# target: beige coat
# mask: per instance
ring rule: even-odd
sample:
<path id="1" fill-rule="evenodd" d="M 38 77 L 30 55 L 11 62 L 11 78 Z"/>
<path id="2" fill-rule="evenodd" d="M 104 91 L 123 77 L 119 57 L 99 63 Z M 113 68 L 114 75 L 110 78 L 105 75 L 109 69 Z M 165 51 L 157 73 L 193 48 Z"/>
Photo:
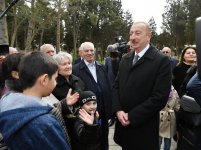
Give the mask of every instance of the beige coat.
<path id="1" fill-rule="evenodd" d="M 165 107 L 160 112 L 160 126 L 159 135 L 162 137 L 167 138 L 171 138 L 175 135 L 176 131 L 176 122 L 175 111 L 178 111 L 180 107 L 179 98 L 177 91 L 175 90 L 173 86 L 172 87 L 171 92 L 167 103 Z"/>

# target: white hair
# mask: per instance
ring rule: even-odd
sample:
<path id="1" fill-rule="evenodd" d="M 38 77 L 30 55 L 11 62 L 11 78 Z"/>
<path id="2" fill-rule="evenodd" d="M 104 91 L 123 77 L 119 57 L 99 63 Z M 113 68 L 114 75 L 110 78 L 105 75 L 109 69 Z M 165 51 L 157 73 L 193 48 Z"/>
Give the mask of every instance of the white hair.
<path id="1" fill-rule="evenodd" d="M 52 47 L 55 52 L 55 49 L 53 45 L 49 44 L 44 44 L 40 47 L 40 51 L 44 52 L 44 50 L 51 47 L 51 49 Z"/>
<path id="2" fill-rule="evenodd" d="M 85 47 L 89 47 L 93 49 L 94 50 L 95 50 L 94 45 L 92 42 L 84 42 L 84 44 L 83 42 L 79 48 L 79 51 L 85 50 L 87 48 Z"/>
<path id="3" fill-rule="evenodd" d="M 66 52 L 62 51 L 58 52 L 60 53 L 54 55 L 53 57 L 58 64 L 61 64 L 62 63 L 64 59 L 68 58 L 70 60 L 71 64 L 73 60 L 72 55 Z"/>

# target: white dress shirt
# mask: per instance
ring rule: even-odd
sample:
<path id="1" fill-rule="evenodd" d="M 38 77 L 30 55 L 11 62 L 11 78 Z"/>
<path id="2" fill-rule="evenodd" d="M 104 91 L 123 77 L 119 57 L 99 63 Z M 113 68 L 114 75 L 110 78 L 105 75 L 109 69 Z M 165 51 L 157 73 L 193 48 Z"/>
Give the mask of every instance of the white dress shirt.
<path id="1" fill-rule="evenodd" d="M 135 56 L 137 54 L 138 56 L 138 60 L 144 55 L 149 48 L 150 46 L 150 44 L 148 44 L 142 51 L 138 53 L 135 52 Z"/>
<path id="2" fill-rule="evenodd" d="M 97 78 L 96 69 L 95 61 L 92 63 L 90 63 L 84 60 L 84 61 L 86 65 L 90 71 L 95 81 L 97 82 Z"/>

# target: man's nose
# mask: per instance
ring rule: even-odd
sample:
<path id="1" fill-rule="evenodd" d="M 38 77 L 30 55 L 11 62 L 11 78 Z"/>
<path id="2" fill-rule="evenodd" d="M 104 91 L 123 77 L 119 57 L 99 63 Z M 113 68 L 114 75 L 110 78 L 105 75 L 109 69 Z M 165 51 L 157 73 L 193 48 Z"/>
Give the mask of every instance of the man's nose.
<path id="1" fill-rule="evenodd" d="M 133 33 L 130 37 L 130 38 L 131 43 L 134 39 L 135 41 L 135 35 Z"/>

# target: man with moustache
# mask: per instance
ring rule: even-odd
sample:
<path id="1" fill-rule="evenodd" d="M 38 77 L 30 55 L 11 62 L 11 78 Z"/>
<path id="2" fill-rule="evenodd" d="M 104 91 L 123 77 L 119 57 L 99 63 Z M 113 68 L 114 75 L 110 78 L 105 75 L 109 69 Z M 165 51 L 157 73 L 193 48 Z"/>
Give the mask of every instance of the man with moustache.
<path id="1" fill-rule="evenodd" d="M 119 72 L 116 79 L 113 87 L 112 104 L 112 111 L 116 114 L 117 120 L 115 126 L 114 141 L 121 146 L 123 150 L 134 150 L 132 149 L 141 150 L 159 150 L 159 111 L 166 105 L 171 87 L 171 69 L 170 62 L 168 57 L 162 54 L 150 43 L 151 37 L 151 32 L 150 28 L 148 24 L 144 22 L 135 22 L 132 26 L 130 30 L 130 44 L 134 50 L 123 56 L 119 66 Z"/>

